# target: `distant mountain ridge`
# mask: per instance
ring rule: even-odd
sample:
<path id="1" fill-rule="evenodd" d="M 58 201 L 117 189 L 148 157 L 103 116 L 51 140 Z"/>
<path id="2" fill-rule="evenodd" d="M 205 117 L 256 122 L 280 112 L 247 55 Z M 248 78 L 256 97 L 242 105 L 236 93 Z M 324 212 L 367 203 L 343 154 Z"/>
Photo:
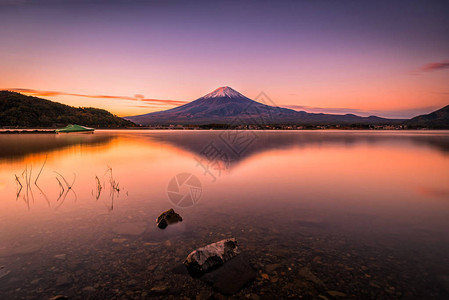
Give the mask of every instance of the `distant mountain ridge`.
<path id="1" fill-rule="evenodd" d="M 425 128 L 444 129 L 449 129 L 449 105 L 428 114 L 417 116 L 411 119 L 406 121 L 405 124 L 411 127 Z"/>
<path id="2" fill-rule="evenodd" d="M 374 116 L 366 117 L 362 117 L 351 114 L 341 115 L 334 114 L 312 113 L 267 105 L 252 100 L 231 88 L 226 86 L 219 88 L 208 94 L 184 105 L 172 109 L 124 118 L 138 124 L 147 125 L 191 125 L 224 124 L 268 125 L 279 124 L 314 125 L 323 125 L 376 124 L 401 124 L 406 119 L 387 119 Z"/>
<path id="3" fill-rule="evenodd" d="M 105 110 L 96 108 L 77 108 L 37 97 L 27 96 L 19 93 L 7 91 L 0 91 L 0 127 L 34 127 L 38 128 L 47 127 L 61 127 L 70 124 L 77 124 L 97 128 L 110 128 L 133 127 L 137 125 L 130 121 L 123 119 L 112 114 Z"/>

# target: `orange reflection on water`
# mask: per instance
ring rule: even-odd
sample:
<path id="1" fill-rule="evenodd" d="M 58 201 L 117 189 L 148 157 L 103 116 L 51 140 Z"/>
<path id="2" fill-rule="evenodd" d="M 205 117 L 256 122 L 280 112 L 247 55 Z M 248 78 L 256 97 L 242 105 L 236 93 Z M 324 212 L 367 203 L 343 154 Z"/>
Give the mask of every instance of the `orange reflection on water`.
<path id="1" fill-rule="evenodd" d="M 449 162 L 447 148 L 447 135 L 423 135 L 407 133 L 299 132 L 260 132 L 258 138 L 240 155 L 235 155 L 231 164 L 219 164 L 225 167 L 214 182 L 198 164 L 195 158 L 200 157 L 205 146 L 212 141 L 231 154 L 228 146 L 219 144 L 219 132 L 119 131 L 99 131 L 92 135 L 38 136 L 26 136 L 0 137 L 1 141 L 5 146 L 0 154 L 0 188 L 1 192 L 0 217 L 9 228 L 19 219 L 26 224 L 36 224 L 47 218 L 54 219 L 61 213 L 70 213 L 82 218 L 86 215 L 112 211 L 116 214 L 124 214 L 129 207 L 138 207 L 145 203 L 165 208 L 171 205 L 168 201 L 166 192 L 167 184 L 174 175 L 186 171 L 197 176 L 203 184 L 203 197 L 199 205 L 225 210 L 237 205 L 263 210 L 268 206 L 303 203 L 323 210 L 346 211 L 362 211 L 406 219 L 411 215 L 436 216 L 435 221 L 442 222 L 441 216 L 447 214 L 448 194 L 446 184 L 449 178 Z M 18 185 L 14 175 L 25 185 L 24 168 L 32 172 L 30 189 L 23 188 L 17 198 Z M 47 157 L 46 163 L 36 186 L 33 182 Z M 119 190 L 115 192 L 110 184 L 111 180 L 118 184 Z M 96 176 L 102 187 L 99 197 Z M 68 192 L 68 186 L 73 182 L 73 189 Z M 10 149 L 22 149 L 17 152 Z"/>

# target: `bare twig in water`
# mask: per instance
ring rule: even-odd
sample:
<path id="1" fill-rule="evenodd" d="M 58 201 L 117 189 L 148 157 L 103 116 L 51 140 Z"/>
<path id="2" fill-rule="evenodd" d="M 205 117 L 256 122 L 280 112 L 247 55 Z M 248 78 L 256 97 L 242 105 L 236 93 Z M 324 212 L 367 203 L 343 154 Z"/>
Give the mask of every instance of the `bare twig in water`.
<path id="1" fill-rule="evenodd" d="M 35 183 L 36 186 L 37 184 L 37 182 L 44 167 L 46 163 L 48 156 L 47 154 L 44 162 L 40 170 L 34 183 Z"/>
<path id="2" fill-rule="evenodd" d="M 69 184 L 67 180 L 66 180 L 64 176 L 59 173 L 55 171 L 54 172 L 62 178 L 66 185 L 68 190 L 72 189 L 73 186 L 75 182 L 76 178 L 76 173 L 74 173 L 74 179 L 72 183 L 73 184 Z"/>
<path id="3" fill-rule="evenodd" d="M 115 192 L 115 191 L 118 192 L 120 191 L 119 187 L 119 183 L 113 178 L 113 175 L 112 168 L 108 166 L 108 170 L 110 173 L 110 183 L 112 191 Z"/>
<path id="4" fill-rule="evenodd" d="M 28 178 L 28 183 L 27 183 L 31 190 L 31 184 L 30 184 L 32 176 L 32 164 L 30 167 L 30 174 Z"/>
<path id="5" fill-rule="evenodd" d="M 51 207 L 51 206 L 50 202 L 48 198 L 41 188 L 36 184 L 36 186 L 40 192 L 44 197 L 49 207 Z"/>
<path id="6" fill-rule="evenodd" d="M 20 191 L 23 187 L 17 175 L 15 173 L 15 177 L 16 181 L 20 186 Z"/>
<path id="7" fill-rule="evenodd" d="M 32 199 L 34 204 L 34 195 L 32 194 L 30 180 L 31 182 L 32 172 L 32 164 L 30 167 L 30 172 L 28 175 L 28 167 L 26 164 L 25 173 L 25 178 L 27 190 L 25 200 L 26 204 L 27 202 L 28 210 L 30 209 L 29 200 L 29 193 L 31 192 Z"/>
<path id="8" fill-rule="evenodd" d="M 16 197 L 16 201 L 19 197 L 23 187 L 17 175 L 15 173 L 15 177 L 16 181 L 20 187 L 20 189 L 18 189 Z"/>
<path id="9" fill-rule="evenodd" d="M 67 189 L 65 193 L 64 194 L 64 189 L 63 185 L 60 180 L 56 177 L 57 180 L 61 189 L 61 192 L 57 200 L 58 202 L 63 196 L 61 203 L 55 208 L 57 209 L 63 204 L 70 190 L 71 191 L 72 191 L 75 197 L 75 203 L 77 200 L 77 195 L 73 189 L 72 188 L 76 180 L 76 173 L 74 173 L 74 179 L 71 185 L 68 182 L 63 175 L 55 171 L 54 172 L 61 177 L 67 187 Z"/>
<path id="10" fill-rule="evenodd" d="M 96 200 L 98 200 L 101 194 L 102 188 L 100 181 L 97 175 L 95 178 L 96 179 L 97 187 Z"/>
<path id="11" fill-rule="evenodd" d="M 26 165 L 25 171 L 25 175 L 26 191 L 26 200 L 27 198 L 26 202 L 28 199 L 29 195 L 29 191 L 28 176 L 28 166 Z"/>
<path id="12" fill-rule="evenodd" d="M 59 205 L 57 205 L 55 209 L 57 210 L 61 205 L 62 207 L 63 202 L 64 203 L 68 193 L 70 190 L 67 190 L 64 194 L 63 198 L 62 199 L 62 200 Z M 57 200 L 57 202 L 59 201 L 62 195 L 62 193 Z"/>
<path id="13" fill-rule="evenodd" d="M 70 186 L 64 176 L 59 173 L 55 171 L 54 172 L 62 178 L 66 185 L 69 190 L 70 188 Z"/>
<path id="14" fill-rule="evenodd" d="M 109 211 L 112 211 L 114 208 L 114 200 L 116 192 L 118 197 L 119 195 L 120 189 L 119 184 L 120 183 L 116 181 L 113 176 L 113 171 L 111 167 L 109 165 L 105 173 L 105 176 L 108 172 L 110 176 L 109 181 L 109 183 L 111 190 L 110 189 L 111 204 L 112 205 L 108 206 Z"/>
<path id="15" fill-rule="evenodd" d="M 77 195 L 74 189 L 69 190 L 72 191 L 75 197 L 74 201 L 76 204 L 77 200 Z"/>
<path id="16" fill-rule="evenodd" d="M 59 200 L 64 192 L 65 189 L 64 188 L 62 184 L 58 178 L 57 176 L 56 179 L 58 182 L 61 189 L 61 191 L 59 197 L 57 201 L 59 201 Z"/>
<path id="17" fill-rule="evenodd" d="M 76 173 L 74 173 L 74 178 L 72 184 L 70 186 L 70 190 L 72 188 L 76 180 Z"/>
<path id="18" fill-rule="evenodd" d="M 115 191 L 120 192 L 119 184 L 120 183 L 115 181 L 115 179 L 112 184 L 112 187 Z"/>

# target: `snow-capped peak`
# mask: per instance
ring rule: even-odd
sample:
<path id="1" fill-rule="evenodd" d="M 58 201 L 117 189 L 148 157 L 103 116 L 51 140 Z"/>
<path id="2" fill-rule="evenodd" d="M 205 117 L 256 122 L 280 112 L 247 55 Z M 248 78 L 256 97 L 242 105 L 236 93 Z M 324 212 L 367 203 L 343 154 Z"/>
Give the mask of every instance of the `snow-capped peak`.
<path id="1" fill-rule="evenodd" d="M 244 97 L 243 95 L 231 88 L 227 86 L 223 86 L 225 87 L 221 87 L 206 95 L 202 98 L 221 98 L 225 97 L 230 98 L 239 98 Z"/>

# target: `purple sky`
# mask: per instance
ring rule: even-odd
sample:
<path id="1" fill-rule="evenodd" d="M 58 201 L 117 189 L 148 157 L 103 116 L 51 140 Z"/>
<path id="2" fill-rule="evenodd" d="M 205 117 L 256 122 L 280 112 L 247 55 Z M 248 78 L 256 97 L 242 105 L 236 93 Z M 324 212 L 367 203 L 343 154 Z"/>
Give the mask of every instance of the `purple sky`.
<path id="1" fill-rule="evenodd" d="M 150 1 L 0 0 L 0 89 L 24 89 L 61 92 L 45 98 L 77 106 L 95 106 L 105 108 L 119 115 L 131 115 L 169 108 L 181 104 L 164 100 L 191 101 L 220 86 L 229 85 L 252 99 L 263 90 L 278 105 L 311 111 L 368 114 L 390 117 L 409 117 L 436 109 L 449 103 L 449 1 Z M 79 95 L 105 95 L 109 97 L 84 97 Z"/>

